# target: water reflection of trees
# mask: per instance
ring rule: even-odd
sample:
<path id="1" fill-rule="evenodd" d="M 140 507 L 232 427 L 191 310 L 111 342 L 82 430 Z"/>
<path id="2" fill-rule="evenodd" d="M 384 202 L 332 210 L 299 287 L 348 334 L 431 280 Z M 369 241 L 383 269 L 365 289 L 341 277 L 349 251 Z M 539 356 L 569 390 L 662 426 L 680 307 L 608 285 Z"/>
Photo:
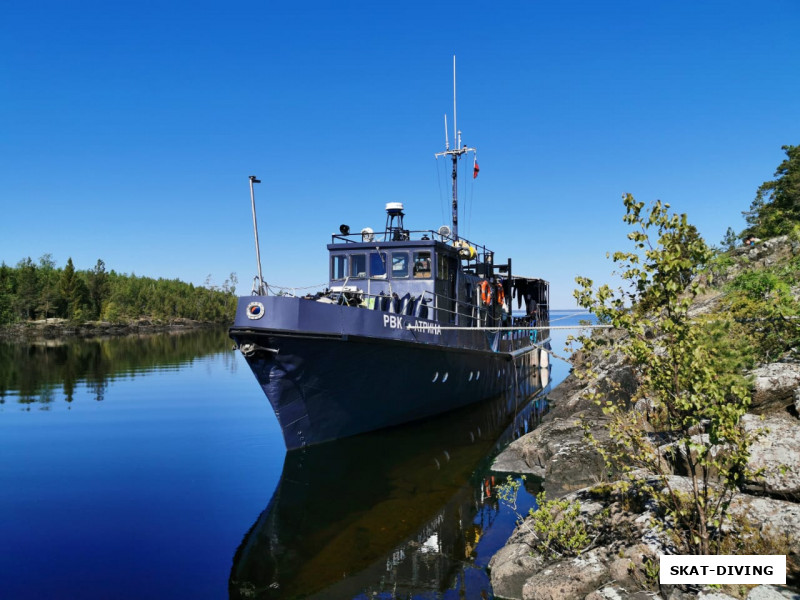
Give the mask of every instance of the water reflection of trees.
<path id="1" fill-rule="evenodd" d="M 103 401 L 110 380 L 122 376 L 135 377 L 137 373 L 180 366 L 206 355 L 221 352 L 231 346 L 225 329 L 214 328 L 190 331 L 90 340 L 47 341 L 36 343 L 0 343 L 0 403 L 6 402 L 9 397 L 21 404 L 39 403 L 45 410 L 57 399 L 57 391 L 61 391 L 66 402 L 73 402 L 78 385 L 88 390 L 91 397 L 98 401 Z"/>

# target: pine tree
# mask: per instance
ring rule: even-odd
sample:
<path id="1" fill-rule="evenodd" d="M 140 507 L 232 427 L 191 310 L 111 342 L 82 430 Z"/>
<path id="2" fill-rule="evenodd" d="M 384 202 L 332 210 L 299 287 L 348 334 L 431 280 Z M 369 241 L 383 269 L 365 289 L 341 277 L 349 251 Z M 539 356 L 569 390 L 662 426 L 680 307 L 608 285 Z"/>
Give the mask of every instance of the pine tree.
<path id="1" fill-rule="evenodd" d="M 800 146 L 787 146 L 782 147 L 788 158 L 781 163 L 775 173 L 776 180 L 764 182 L 758 189 L 756 196 L 751 205 L 750 210 L 742 213 L 748 223 L 748 227 L 743 233 L 744 237 L 752 235 L 763 238 L 772 237 L 789 233 L 796 226 L 800 224 Z"/>
<path id="2" fill-rule="evenodd" d="M 75 318 L 76 312 L 79 308 L 79 289 L 78 278 L 71 258 L 70 256 L 62 273 L 59 283 L 60 305 L 60 315 L 71 320 Z"/>
<path id="3" fill-rule="evenodd" d="M 17 263 L 16 288 L 16 297 L 15 306 L 18 316 L 22 319 L 34 319 L 36 314 L 36 308 L 39 294 L 38 285 L 37 268 L 29 256 Z"/>
<path id="4" fill-rule="evenodd" d="M 37 310 L 42 317 L 46 319 L 55 315 L 58 306 L 59 296 L 58 284 L 59 282 L 59 275 L 55 267 L 55 262 L 52 257 L 52 254 L 47 253 L 39 258 L 39 297 Z"/>
<path id="5" fill-rule="evenodd" d="M 107 298 L 109 294 L 109 288 L 108 275 L 105 269 L 105 264 L 102 259 L 98 259 L 94 268 L 87 273 L 88 289 L 91 317 L 96 319 L 99 318 L 102 312 L 103 303 Z"/>
<path id="6" fill-rule="evenodd" d="M 14 297 L 13 291 L 14 277 L 14 271 L 3 262 L 0 265 L 0 325 L 12 323 L 15 319 L 13 307 Z"/>
<path id="7" fill-rule="evenodd" d="M 724 250 L 729 251 L 735 248 L 738 241 L 738 237 L 732 227 L 728 227 L 725 235 L 721 243 Z"/>

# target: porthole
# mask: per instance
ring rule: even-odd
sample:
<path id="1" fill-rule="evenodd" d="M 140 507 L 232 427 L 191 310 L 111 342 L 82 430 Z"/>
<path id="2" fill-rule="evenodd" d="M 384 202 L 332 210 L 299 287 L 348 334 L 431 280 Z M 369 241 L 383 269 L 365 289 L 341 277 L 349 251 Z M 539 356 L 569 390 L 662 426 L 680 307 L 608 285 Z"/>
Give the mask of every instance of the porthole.
<path id="1" fill-rule="evenodd" d="M 438 380 L 439 374 L 439 372 L 436 372 L 432 380 L 434 383 Z"/>
<path id="2" fill-rule="evenodd" d="M 472 381 L 473 377 L 473 373 L 472 370 L 469 374 L 468 381 Z"/>
<path id="3" fill-rule="evenodd" d="M 480 379 L 480 371 L 477 371 L 476 374 L 476 378 L 475 376 L 476 381 Z"/>
<path id="4" fill-rule="evenodd" d="M 446 372 L 443 376 L 442 379 L 442 383 L 446 382 L 448 378 L 449 374 L 449 373 Z"/>

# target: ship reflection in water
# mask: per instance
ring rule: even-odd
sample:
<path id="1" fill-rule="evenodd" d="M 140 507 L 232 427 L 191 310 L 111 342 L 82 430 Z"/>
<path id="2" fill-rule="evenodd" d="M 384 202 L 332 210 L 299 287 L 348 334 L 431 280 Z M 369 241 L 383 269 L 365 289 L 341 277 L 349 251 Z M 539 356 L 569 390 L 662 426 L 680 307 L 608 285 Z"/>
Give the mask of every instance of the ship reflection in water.
<path id="1" fill-rule="evenodd" d="M 281 479 L 269 504 L 246 535 L 236 553 L 228 585 L 231 599 L 352 598 L 437 598 L 448 589 L 461 598 L 490 598 L 489 580 L 482 568 L 511 532 L 513 517 L 505 519 L 506 532 L 485 544 L 501 508 L 491 496 L 492 476 L 489 470 L 494 457 L 506 444 L 537 425 L 547 405 L 542 393 L 531 399 L 528 391 L 541 387 L 540 373 L 534 372 L 515 392 L 419 424 L 380 431 L 287 453 Z"/>

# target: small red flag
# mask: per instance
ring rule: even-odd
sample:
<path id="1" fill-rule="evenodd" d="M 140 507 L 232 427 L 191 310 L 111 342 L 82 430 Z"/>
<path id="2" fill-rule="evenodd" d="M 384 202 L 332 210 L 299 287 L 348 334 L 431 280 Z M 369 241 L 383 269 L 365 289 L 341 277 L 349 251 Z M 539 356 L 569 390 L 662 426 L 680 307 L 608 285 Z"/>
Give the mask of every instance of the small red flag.
<path id="1" fill-rule="evenodd" d="M 480 169 L 476 160 L 474 163 L 473 175 L 473 179 L 477 178 Z"/>

